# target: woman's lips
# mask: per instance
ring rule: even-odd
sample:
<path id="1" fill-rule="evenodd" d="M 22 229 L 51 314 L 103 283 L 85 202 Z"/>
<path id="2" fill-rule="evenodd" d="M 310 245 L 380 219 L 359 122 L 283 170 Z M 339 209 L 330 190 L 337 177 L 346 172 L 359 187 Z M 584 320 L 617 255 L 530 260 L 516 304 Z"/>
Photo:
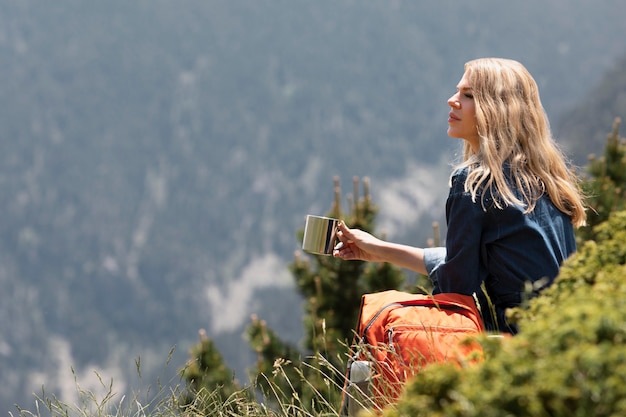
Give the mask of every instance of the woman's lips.
<path id="1" fill-rule="evenodd" d="M 449 114 L 448 122 L 460 121 L 459 120 L 461 119 L 455 115 L 451 112 Z"/>

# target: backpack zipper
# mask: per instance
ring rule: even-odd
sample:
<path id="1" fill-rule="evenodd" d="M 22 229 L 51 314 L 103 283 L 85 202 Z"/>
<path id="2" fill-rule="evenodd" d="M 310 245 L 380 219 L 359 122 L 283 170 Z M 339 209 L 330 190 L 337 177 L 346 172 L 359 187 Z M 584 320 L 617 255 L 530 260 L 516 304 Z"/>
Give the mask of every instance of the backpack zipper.
<path id="1" fill-rule="evenodd" d="M 469 308 L 455 304 L 445 302 L 436 302 L 428 300 L 409 300 L 409 301 L 389 303 L 381 308 L 368 322 L 363 331 L 363 335 L 361 338 L 361 343 L 367 344 L 367 333 L 370 328 L 382 313 L 389 308 L 396 306 L 399 307 L 435 307 L 441 309 L 455 312 L 463 310 L 472 312 Z"/>

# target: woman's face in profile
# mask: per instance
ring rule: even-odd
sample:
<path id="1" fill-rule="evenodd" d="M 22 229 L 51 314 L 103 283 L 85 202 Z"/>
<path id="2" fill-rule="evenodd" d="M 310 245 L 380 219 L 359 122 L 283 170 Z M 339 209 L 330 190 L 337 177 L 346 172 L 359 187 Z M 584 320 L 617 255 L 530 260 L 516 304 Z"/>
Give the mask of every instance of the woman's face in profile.
<path id="1" fill-rule="evenodd" d="M 476 152 L 479 148 L 479 140 L 476 119 L 475 106 L 473 92 L 472 88 L 468 81 L 467 73 L 465 73 L 458 84 L 456 93 L 448 99 L 448 104 L 451 109 L 448 119 L 448 136 L 466 140 Z"/>

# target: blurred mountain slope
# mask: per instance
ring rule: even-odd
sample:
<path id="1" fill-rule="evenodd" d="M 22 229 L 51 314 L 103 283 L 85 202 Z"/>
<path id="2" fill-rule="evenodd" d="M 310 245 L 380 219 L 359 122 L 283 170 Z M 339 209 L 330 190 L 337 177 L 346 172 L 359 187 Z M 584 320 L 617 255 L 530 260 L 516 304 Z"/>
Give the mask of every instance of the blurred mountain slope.
<path id="1" fill-rule="evenodd" d="M 624 52 L 626 3 L 557 0 L 508 3 L 486 0 L 469 3 L 388 1 L 379 3 L 275 0 L 261 2 L 219 1 L 112 0 L 105 2 L 8 0 L 0 3 L 0 195 L 2 214 L 0 221 L 0 366 L 5 384 L 0 389 L 0 411 L 32 400 L 31 393 L 45 384 L 49 391 L 69 392 L 73 381 L 67 372 L 73 365 L 82 379 L 96 369 L 123 385 L 130 384 L 138 355 L 149 369 L 156 369 L 172 346 L 178 345 L 173 362 L 181 366 L 200 326 L 218 339 L 228 361 L 241 371 L 250 355 L 241 339 L 241 320 L 254 312 L 298 341 L 299 305 L 284 267 L 299 245 L 295 235 L 306 213 L 324 213 L 332 201 L 332 176 L 339 175 L 348 193 L 352 176 L 371 176 L 374 200 L 386 202 L 379 221 L 398 239 L 422 245 L 430 233 L 430 221 L 441 219 L 447 169 L 458 144 L 446 137 L 446 100 L 462 74 L 462 63 L 477 56 L 494 55 L 520 59 L 538 79 L 546 108 L 553 120 L 576 104 Z"/>

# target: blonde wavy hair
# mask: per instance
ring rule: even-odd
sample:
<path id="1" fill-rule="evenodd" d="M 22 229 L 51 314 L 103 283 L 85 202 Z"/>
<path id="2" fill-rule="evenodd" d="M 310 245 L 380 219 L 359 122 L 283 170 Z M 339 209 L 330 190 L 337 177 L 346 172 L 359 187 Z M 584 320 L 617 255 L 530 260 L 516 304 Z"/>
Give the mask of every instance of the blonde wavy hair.
<path id="1" fill-rule="evenodd" d="M 483 190 L 482 205 L 486 194 L 499 195 L 493 202 L 500 208 L 509 205 L 522 205 L 526 212 L 531 212 L 540 196 L 546 193 L 557 208 L 571 217 L 572 224 L 578 227 L 585 224 L 585 206 L 578 179 L 573 171 L 568 168 L 564 156 L 553 139 L 545 111 L 541 103 L 537 84 L 525 67 L 517 61 L 494 58 L 484 58 L 471 61 L 465 64 L 466 75 L 474 97 L 479 144 L 479 149 L 475 152 L 465 140 L 463 160 L 459 167 L 468 167 L 468 176 L 464 187 L 475 199 Z M 510 166 L 511 178 L 522 197 L 521 202 L 507 183 L 503 167 L 507 162 Z"/>

